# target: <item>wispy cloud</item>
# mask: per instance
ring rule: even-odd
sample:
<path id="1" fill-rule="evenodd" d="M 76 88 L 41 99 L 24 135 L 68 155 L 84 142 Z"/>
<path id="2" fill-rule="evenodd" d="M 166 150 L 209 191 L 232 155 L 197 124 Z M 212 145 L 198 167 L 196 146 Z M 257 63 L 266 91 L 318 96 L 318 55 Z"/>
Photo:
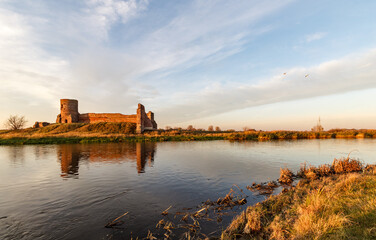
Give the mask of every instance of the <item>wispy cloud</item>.
<path id="1" fill-rule="evenodd" d="M 260 80 L 258 84 L 250 84 L 230 82 L 224 85 L 216 82 L 212 76 L 204 76 L 208 79 L 205 89 L 197 93 L 186 89 L 182 93 L 172 87 L 179 79 L 167 79 L 171 73 L 181 72 L 196 66 L 219 61 L 243 51 L 248 44 L 261 35 L 274 30 L 277 26 L 265 20 L 289 6 L 292 0 L 241 0 L 236 2 L 223 0 L 196 0 L 177 4 L 166 18 L 162 21 L 145 20 L 151 5 L 147 0 L 96 0 L 72 1 L 71 5 L 55 1 L 36 1 L 20 1 L 17 5 L 12 1 L 0 1 L 0 102 L 12 102 L 12 107 L 0 105 L 0 114 L 9 114 L 13 111 L 25 111 L 25 114 L 33 114 L 34 110 L 24 106 L 56 106 L 56 102 L 60 97 L 79 98 L 84 106 L 83 111 L 116 111 L 127 112 L 139 101 L 153 105 L 153 110 L 158 111 L 158 119 L 168 122 L 199 118 L 264 104 L 343 92 L 375 86 L 375 50 L 359 56 L 345 58 L 311 67 L 291 68 L 286 76 L 278 76 Z M 327 35 L 323 31 L 307 35 L 302 41 L 309 42 L 321 39 Z M 149 28 L 133 36 L 129 30 L 144 28 Z M 159 86 L 166 78 L 171 88 L 164 89 Z M 42 115 L 33 115 L 41 121 Z M 170 92 L 164 96 L 160 92 Z M 6 116 L 1 115 L 0 122 Z M 192 81 L 200 82 L 201 78 Z M 166 17 L 150 14 L 161 18 Z"/>
<path id="2" fill-rule="evenodd" d="M 148 4 L 148 0 L 126 0 L 128 1 L 120 0 L 86 0 L 87 7 L 83 11 L 87 14 L 84 14 L 81 19 L 83 25 L 90 25 L 93 34 L 98 34 L 106 39 L 108 38 L 108 32 L 112 26 L 114 24 L 119 21 L 124 24 L 131 19 L 137 17 L 139 13 L 147 9 Z"/>
<path id="3" fill-rule="evenodd" d="M 271 29 L 269 25 L 257 25 L 263 18 L 284 7 L 291 2 L 290 0 L 280 1 L 238 1 L 237 4 L 227 1 L 194 1 L 184 9 L 180 10 L 179 14 L 166 25 L 153 31 L 140 40 L 137 45 L 133 46 L 132 52 L 143 53 L 142 56 L 150 62 L 147 71 L 162 70 L 168 70 L 184 64 L 184 68 L 192 66 L 211 59 L 222 59 L 217 56 L 228 56 L 237 53 L 245 43 L 247 43 L 254 37 Z"/>
<path id="4" fill-rule="evenodd" d="M 195 1 L 185 4 L 167 24 L 156 26 L 135 41 L 117 46 L 109 46 L 108 41 L 122 36 L 110 35 L 112 27 L 119 24 L 126 25 L 130 20 L 139 17 L 141 12 L 146 11 L 148 6 L 148 0 L 87 0 L 71 6 L 64 5 L 64 11 L 58 11 L 59 3 L 36 1 L 32 4 L 26 1 L 23 5 L 12 5 L 11 1 L 4 2 L 0 14 L 0 38 L 0 71 L 2 79 L 2 100 L 10 99 L 15 96 L 25 96 L 12 101 L 15 106 L 15 102 L 24 103 L 29 99 L 51 105 L 60 97 L 70 97 L 79 98 L 91 103 L 86 106 L 90 110 L 106 110 L 124 109 L 124 102 L 131 106 L 140 101 L 155 101 L 158 94 L 157 83 L 143 82 L 142 76 L 150 73 L 163 74 L 187 68 L 206 61 L 216 61 L 239 52 L 244 44 L 248 42 L 251 38 L 268 30 L 271 26 L 262 26 L 256 25 L 260 20 L 288 4 L 291 0 L 279 1 L 240 1 L 236 4 L 226 1 Z M 138 89 L 152 89 L 149 91 L 142 91 Z"/>
<path id="5" fill-rule="evenodd" d="M 174 102 L 180 103 L 160 110 L 160 115 L 163 116 L 163 121 L 171 121 L 172 118 L 177 122 L 184 121 L 211 116 L 218 114 L 251 107 L 278 102 L 308 98 L 333 94 L 376 87 L 376 50 L 371 50 L 363 54 L 347 56 L 341 59 L 325 62 L 316 66 L 295 68 L 286 70 L 287 74 L 272 77 L 268 80 L 263 78 L 258 84 L 222 85 L 217 84 L 202 91 L 196 94 L 192 94 L 182 93 L 182 95 L 176 95 Z M 182 103 L 181 99 L 186 99 Z"/>
<path id="6" fill-rule="evenodd" d="M 305 41 L 308 43 L 314 41 L 319 40 L 325 37 L 328 34 L 325 32 L 319 32 L 311 34 L 305 36 Z"/>

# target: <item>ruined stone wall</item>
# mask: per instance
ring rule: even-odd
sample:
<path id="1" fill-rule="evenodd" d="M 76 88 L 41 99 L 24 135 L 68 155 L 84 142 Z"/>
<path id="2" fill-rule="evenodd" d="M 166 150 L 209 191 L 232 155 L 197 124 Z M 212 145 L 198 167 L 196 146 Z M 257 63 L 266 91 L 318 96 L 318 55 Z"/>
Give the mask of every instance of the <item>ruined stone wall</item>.
<path id="1" fill-rule="evenodd" d="M 136 129 L 137 133 L 141 133 L 145 130 L 150 130 L 157 129 L 157 124 L 154 119 L 154 114 L 150 110 L 147 114 L 143 105 L 142 104 L 138 104 L 137 114 L 131 115 L 125 115 L 118 113 L 90 113 L 80 114 L 78 111 L 78 101 L 73 99 L 60 99 L 60 113 L 57 117 L 56 122 L 59 123 L 87 123 L 110 122 L 121 122 L 136 123 L 137 127 Z"/>
<path id="2" fill-rule="evenodd" d="M 50 123 L 46 122 L 35 122 L 35 125 L 34 123 L 33 128 L 39 128 L 44 127 L 50 125 Z"/>
<path id="3" fill-rule="evenodd" d="M 137 119 L 137 115 L 125 115 L 118 113 L 87 113 L 85 114 L 80 114 L 79 117 L 79 122 L 82 123 L 89 123 L 108 122 L 123 122 L 136 123 Z"/>
<path id="4" fill-rule="evenodd" d="M 157 129 L 157 125 L 155 121 L 154 120 L 154 113 L 153 113 L 149 111 L 148 114 L 146 114 L 144 106 L 142 104 L 138 104 L 137 115 L 137 126 L 136 131 L 137 133 L 141 133 L 145 130 L 150 130 Z"/>

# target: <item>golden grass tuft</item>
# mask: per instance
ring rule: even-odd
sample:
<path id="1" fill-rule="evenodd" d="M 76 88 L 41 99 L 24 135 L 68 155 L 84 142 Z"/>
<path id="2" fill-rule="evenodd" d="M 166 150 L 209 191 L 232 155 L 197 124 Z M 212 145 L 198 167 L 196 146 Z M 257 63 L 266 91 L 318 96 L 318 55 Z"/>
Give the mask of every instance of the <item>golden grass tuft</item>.
<path id="1" fill-rule="evenodd" d="M 256 209 L 247 209 L 246 216 L 247 218 L 246 223 L 244 229 L 244 233 L 248 234 L 252 233 L 256 233 L 260 231 L 262 227 L 262 222 L 261 224 L 262 218 L 261 211 L 257 211 Z"/>
<path id="2" fill-rule="evenodd" d="M 353 172 L 360 172 L 362 169 L 363 164 L 358 160 L 352 159 L 351 160 L 348 156 L 347 158 L 339 159 L 334 159 L 333 163 L 332 164 L 332 168 L 335 173 L 338 174 Z"/>
<path id="3" fill-rule="evenodd" d="M 371 174 L 376 175 L 376 165 L 367 165 L 364 170 L 366 173 L 370 173 Z"/>
<path id="4" fill-rule="evenodd" d="M 282 184 L 291 184 L 293 182 L 293 178 L 294 174 L 287 168 L 283 168 L 283 170 L 281 167 L 280 171 L 280 175 L 279 182 Z"/>

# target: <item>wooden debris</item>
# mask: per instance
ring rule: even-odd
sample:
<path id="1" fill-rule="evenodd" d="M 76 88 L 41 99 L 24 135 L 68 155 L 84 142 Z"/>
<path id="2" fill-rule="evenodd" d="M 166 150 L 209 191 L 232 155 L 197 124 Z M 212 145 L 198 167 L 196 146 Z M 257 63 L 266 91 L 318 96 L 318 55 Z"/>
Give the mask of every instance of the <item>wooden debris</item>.
<path id="1" fill-rule="evenodd" d="M 115 226 L 120 225 L 124 223 L 122 220 L 118 220 L 128 214 L 128 212 L 127 212 L 122 215 L 113 220 L 105 225 L 106 228 L 111 228 Z"/>
<path id="2" fill-rule="evenodd" d="M 169 215 L 168 214 L 168 210 L 172 208 L 172 206 L 169 207 L 161 213 L 163 216 Z"/>

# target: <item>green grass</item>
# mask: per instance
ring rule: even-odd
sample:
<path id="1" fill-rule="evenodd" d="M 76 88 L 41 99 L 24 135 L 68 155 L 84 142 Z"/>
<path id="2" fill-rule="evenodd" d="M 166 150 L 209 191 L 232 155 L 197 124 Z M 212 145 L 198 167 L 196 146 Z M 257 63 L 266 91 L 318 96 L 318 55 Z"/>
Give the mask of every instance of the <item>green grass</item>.
<path id="1" fill-rule="evenodd" d="M 78 143 L 105 143 L 132 142 L 152 142 L 175 141 L 198 141 L 215 140 L 219 140 L 223 138 L 204 136 L 141 136 L 136 135 L 134 136 L 118 136 L 96 137 L 81 137 L 77 136 L 65 137 L 52 137 L 30 138 L 0 138 L 0 145 L 19 145 L 42 144 L 55 144 Z"/>

